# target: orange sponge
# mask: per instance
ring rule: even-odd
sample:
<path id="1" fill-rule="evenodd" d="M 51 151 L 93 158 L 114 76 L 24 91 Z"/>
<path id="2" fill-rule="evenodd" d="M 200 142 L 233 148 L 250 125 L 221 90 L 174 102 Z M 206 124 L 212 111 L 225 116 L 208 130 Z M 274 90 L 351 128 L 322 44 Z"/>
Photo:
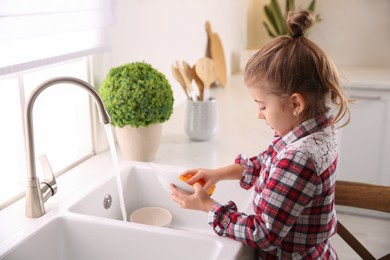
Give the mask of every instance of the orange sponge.
<path id="1" fill-rule="evenodd" d="M 182 176 L 183 175 L 179 176 L 179 179 L 185 182 L 186 182 L 193 176 L 191 175 L 186 175 Z M 214 184 L 207 192 L 210 197 L 214 192 L 216 187 Z M 205 184 L 205 182 L 203 178 L 197 181 L 197 183 L 198 183 L 202 186 L 206 185 Z"/>

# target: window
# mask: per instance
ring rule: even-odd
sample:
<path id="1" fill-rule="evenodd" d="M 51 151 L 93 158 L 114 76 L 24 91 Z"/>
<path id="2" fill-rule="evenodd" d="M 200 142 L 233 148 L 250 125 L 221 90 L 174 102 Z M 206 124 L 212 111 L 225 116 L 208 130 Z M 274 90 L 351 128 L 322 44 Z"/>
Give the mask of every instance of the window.
<path id="1" fill-rule="evenodd" d="M 87 92 L 78 86 L 67 84 L 60 84 L 49 87 L 40 94 L 35 102 L 33 110 L 33 118 L 35 142 L 35 154 L 37 158 L 41 153 L 45 153 L 49 160 L 54 172 L 58 174 L 63 170 L 81 159 L 90 156 L 94 152 L 91 122 L 90 102 Z M 0 95 L 0 118 L 2 118 L 2 129 L 0 137 L 0 156 L 1 160 L 0 169 L 1 180 L 0 185 L 0 209 L 7 205 L 11 201 L 24 195 L 26 183 L 26 168 L 23 127 L 23 113 L 25 104 L 33 89 L 48 79 L 59 76 L 72 76 L 88 81 L 88 61 L 85 57 L 65 63 L 57 64 L 50 67 L 23 73 L 18 75 L 0 79 L 0 87 L 2 95 Z M 36 160 L 38 176 L 42 182 L 43 178 L 38 160 Z"/>
<path id="2" fill-rule="evenodd" d="M 35 0 L 33 5 L 30 0 L 13 0 L 11 1 L 0 1 L 0 75 L 21 71 L 39 66 L 51 64 L 54 62 L 65 61 L 77 57 L 85 56 L 106 51 L 110 49 L 110 39 L 109 28 L 115 23 L 116 17 L 115 8 L 116 4 L 116 0 L 81 0 L 77 1 L 73 0 Z"/>
<path id="3" fill-rule="evenodd" d="M 21 101 L 18 86 L 18 82 L 16 78 L 0 80 L 0 87 L 1 91 L 0 100 L 0 117 L 2 121 L 0 125 L 2 129 L 0 136 L 0 156 L 1 160 L 0 167 L 0 177 L 2 180 L 0 183 L 0 210 L 2 204 L 14 194 L 21 191 L 26 188 L 20 186 L 23 185 L 21 177 L 23 172 L 25 177 L 26 173 L 25 169 L 24 148 Z"/>
<path id="4" fill-rule="evenodd" d="M 72 76 L 88 81 L 88 61 L 87 56 L 109 51 L 111 46 L 109 29 L 116 22 L 116 0 L 85 0 L 75 1 L 53 0 L 35 0 L 33 5 L 30 0 L 13 0 L 11 1 L 0 1 L 0 80 L 0 117 L 1 121 L 0 144 L 0 210 L 25 194 L 26 170 L 23 124 L 23 114 L 26 101 L 34 88 L 50 78 L 58 76 Z M 60 173 L 63 169 L 70 166 L 92 154 L 94 150 L 89 97 L 86 91 L 77 86 L 65 84 L 49 87 L 40 94 L 34 104 L 33 118 L 35 142 L 35 156 L 45 153 L 50 162 L 54 172 Z M 37 172 L 40 172 L 39 163 L 37 163 Z"/>

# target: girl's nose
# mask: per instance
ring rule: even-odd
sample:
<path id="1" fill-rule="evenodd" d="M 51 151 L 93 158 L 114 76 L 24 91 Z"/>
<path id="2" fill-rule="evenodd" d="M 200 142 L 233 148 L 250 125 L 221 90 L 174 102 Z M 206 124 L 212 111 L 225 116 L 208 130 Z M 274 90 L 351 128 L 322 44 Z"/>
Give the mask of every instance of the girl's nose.
<path id="1" fill-rule="evenodd" d="M 258 116 L 259 119 L 265 119 L 264 113 L 261 111 L 259 111 Z"/>

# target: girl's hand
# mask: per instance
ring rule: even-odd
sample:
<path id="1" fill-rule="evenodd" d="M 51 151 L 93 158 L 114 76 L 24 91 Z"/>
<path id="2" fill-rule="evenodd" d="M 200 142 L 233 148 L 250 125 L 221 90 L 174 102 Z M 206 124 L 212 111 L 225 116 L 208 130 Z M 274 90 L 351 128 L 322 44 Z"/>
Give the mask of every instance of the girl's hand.
<path id="1" fill-rule="evenodd" d="M 203 179 L 205 183 L 203 187 L 203 188 L 206 192 L 208 190 L 220 180 L 219 177 L 221 177 L 217 174 L 217 170 L 205 169 L 200 169 L 195 169 L 187 170 L 180 175 L 184 176 L 191 175 L 192 177 L 186 181 L 190 185 L 192 185 L 202 179 Z"/>
<path id="2" fill-rule="evenodd" d="M 195 183 L 193 187 L 194 187 L 195 192 L 191 194 L 176 188 L 176 186 L 172 184 L 170 184 L 171 192 L 172 190 L 171 198 L 176 202 L 183 208 L 188 209 L 199 210 L 207 212 L 211 209 L 215 202 L 207 193 L 199 183 Z"/>
<path id="3" fill-rule="evenodd" d="M 238 164 L 233 164 L 221 168 L 213 169 L 204 169 L 202 168 L 187 170 L 180 175 L 184 176 L 189 175 L 193 176 L 186 182 L 191 185 L 192 185 L 196 182 L 202 179 L 205 181 L 205 185 L 203 187 L 206 191 L 208 190 L 219 181 L 224 180 L 240 180 L 242 176 L 243 170 L 244 172 L 244 167 Z"/>

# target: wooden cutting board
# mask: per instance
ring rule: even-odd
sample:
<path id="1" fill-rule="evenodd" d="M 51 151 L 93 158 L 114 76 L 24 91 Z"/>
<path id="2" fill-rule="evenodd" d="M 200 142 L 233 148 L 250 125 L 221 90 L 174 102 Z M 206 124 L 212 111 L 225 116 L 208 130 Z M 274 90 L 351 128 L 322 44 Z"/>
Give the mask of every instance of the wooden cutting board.
<path id="1" fill-rule="evenodd" d="M 213 59 L 216 65 L 217 72 L 218 76 L 218 80 L 221 86 L 226 86 L 227 80 L 226 65 L 223 46 L 219 36 L 218 34 L 212 31 L 210 22 L 206 21 L 205 25 L 207 34 L 208 36 L 208 40 L 206 50 L 206 57 Z"/>

